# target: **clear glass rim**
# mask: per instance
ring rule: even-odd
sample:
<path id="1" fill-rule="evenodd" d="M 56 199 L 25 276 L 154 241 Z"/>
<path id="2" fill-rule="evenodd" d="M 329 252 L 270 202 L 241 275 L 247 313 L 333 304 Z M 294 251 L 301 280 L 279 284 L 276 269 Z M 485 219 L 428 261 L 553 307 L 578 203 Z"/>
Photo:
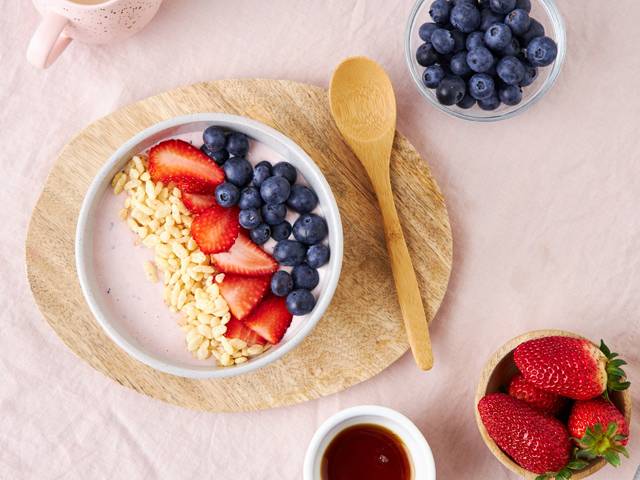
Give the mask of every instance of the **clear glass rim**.
<path id="1" fill-rule="evenodd" d="M 467 120 L 481 122 L 494 122 L 514 117 L 526 111 L 538 102 L 554 85 L 561 71 L 566 55 L 566 30 L 563 19 L 554 0 L 537 0 L 546 11 L 554 30 L 554 35 L 558 45 L 558 54 L 549 75 L 542 86 L 535 94 L 519 105 L 511 110 L 491 114 L 484 116 L 478 116 L 462 111 L 455 110 L 447 106 L 441 104 L 431 97 L 427 88 L 422 82 L 421 76 L 413 61 L 413 53 L 411 49 L 411 40 L 418 15 L 426 0 L 417 0 L 410 13 L 405 32 L 405 59 L 413 80 L 422 96 L 431 104 L 440 110 L 455 117 Z"/>

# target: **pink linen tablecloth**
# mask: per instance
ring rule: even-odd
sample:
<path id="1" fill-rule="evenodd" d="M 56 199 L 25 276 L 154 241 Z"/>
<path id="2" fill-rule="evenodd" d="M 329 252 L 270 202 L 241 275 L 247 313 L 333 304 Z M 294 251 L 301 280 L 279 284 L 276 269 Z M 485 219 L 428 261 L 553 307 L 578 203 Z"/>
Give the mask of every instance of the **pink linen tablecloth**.
<path id="1" fill-rule="evenodd" d="M 26 63 L 23 52 L 39 18 L 30 1 L 0 0 L 0 180 L 0 218 L 2 274 L 0 278 L 0 479 L 243 479 L 279 480 L 300 478 L 304 450 L 318 424 L 343 407 L 366 403 L 386 405 L 405 413 L 419 425 L 433 448 L 440 480 L 515 479 L 486 450 L 475 427 L 473 393 L 483 362 L 504 341 L 527 330 L 552 327 L 576 331 L 594 339 L 604 338 L 630 362 L 630 380 L 640 383 L 640 109 L 639 3 L 633 0 L 559 2 L 569 28 L 569 55 L 558 84 L 539 106 L 512 120 L 487 126 L 452 119 L 426 104 L 411 83 L 402 54 L 403 31 L 412 0 L 260 0 L 167 0 L 149 27 L 125 43 L 108 46 L 72 45 L 51 69 L 39 72 Z M 375 378 L 339 394 L 293 407 L 246 414 L 210 414 L 166 405 L 122 387 L 101 375 L 69 352 L 43 320 L 31 296 L 25 276 L 24 245 L 29 217 L 49 170 L 62 146 L 84 125 L 124 105 L 173 87 L 205 80 L 238 77 L 284 78 L 326 86 L 332 70 L 344 57 L 361 53 L 379 60 L 389 72 L 397 91 L 399 128 L 411 140 L 430 165 L 447 199 L 454 234 L 455 260 L 449 291 L 432 329 L 436 366 L 428 375 L 417 371 L 409 354 Z M 617 470 L 605 469 L 593 480 L 631 479 L 640 461 L 640 429 L 634 420 L 630 448 L 633 457 Z M 636 413 L 640 408 L 640 385 L 632 393 Z"/>

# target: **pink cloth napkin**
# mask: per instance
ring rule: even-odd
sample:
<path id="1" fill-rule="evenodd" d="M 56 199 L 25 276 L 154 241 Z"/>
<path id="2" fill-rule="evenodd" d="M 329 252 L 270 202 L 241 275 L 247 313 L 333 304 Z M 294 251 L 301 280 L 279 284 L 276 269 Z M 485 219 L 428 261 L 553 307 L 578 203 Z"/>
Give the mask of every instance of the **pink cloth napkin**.
<path id="1" fill-rule="evenodd" d="M 39 18 L 30 2 L 3 0 L 0 22 L 0 179 L 0 260 L 0 479 L 299 479 L 305 448 L 318 424 L 343 407 L 366 403 L 390 406 L 413 418 L 433 447 L 439 479 L 516 479 L 486 450 L 475 427 L 473 397 L 476 382 L 486 358 L 503 342 L 527 330 L 552 327 L 576 331 L 596 340 L 603 337 L 630 362 L 630 380 L 640 383 L 640 138 L 638 134 L 640 57 L 639 3 L 632 0 L 560 2 L 569 30 L 568 58 L 558 84 L 540 104 L 514 120 L 489 125 L 473 124 L 448 117 L 425 103 L 411 83 L 403 58 L 403 32 L 412 1 L 360 0 L 166 1 L 156 18 L 141 34 L 123 43 L 106 46 L 72 45 L 51 69 L 39 72 L 27 64 L 23 53 Z M 326 86 L 332 70 L 346 55 L 369 54 L 387 68 L 398 94 L 399 128 L 411 140 L 430 165 L 447 199 L 454 233 L 455 259 L 449 292 L 433 327 L 436 368 L 428 374 L 417 371 L 409 354 L 375 378 L 339 394 L 294 407 L 247 414 L 210 414 L 166 405 L 117 385 L 74 356 L 47 326 L 34 303 L 25 278 L 24 243 L 30 213 L 57 154 L 74 133 L 92 121 L 128 103 L 177 86 L 205 80 L 235 77 L 284 78 Z M 605 469 L 593 480 L 631 479 L 640 461 L 640 429 L 634 420 L 630 448 L 633 457 L 617 470 Z M 632 389 L 636 412 L 640 407 L 640 384 Z"/>

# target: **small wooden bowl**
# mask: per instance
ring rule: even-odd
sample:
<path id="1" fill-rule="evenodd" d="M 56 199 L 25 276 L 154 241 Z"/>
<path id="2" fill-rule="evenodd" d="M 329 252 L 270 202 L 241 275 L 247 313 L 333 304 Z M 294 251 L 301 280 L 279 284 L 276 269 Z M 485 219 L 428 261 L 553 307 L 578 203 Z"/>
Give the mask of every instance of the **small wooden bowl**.
<path id="1" fill-rule="evenodd" d="M 477 405 L 481 398 L 488 394 L 503 391 L 507 387 L 510 380 L 518 371 L 513 358 L 513 350 L 523 342 L 533 339 L 550 336 L 563 336 L 577 338 L 585 338 L 573 333 L 559 330 L 539 330 L 526 333 L 511 340 L 498 349 L 486 364 L 480 378 L 476 393 L 474 408 L 477 426 L 486 445 L 496 458 L 506 467 L 513 472 L 528 480 L 534 480 L 539 475 L 526 470 L 517 464 L 505 453 L 501 450 L 491 438 L 486 430 L 478 412 Z M 631 396 L 629 390 L 611 393 L 611 399 L 624 415 L 628 424 L 630 424 L 631 408 Z M 603 459 L 592 460 L 588 467 L 573 474 L 572 480 L 580 480 L 590 476 L 605 466 L 607 462 Z"/>

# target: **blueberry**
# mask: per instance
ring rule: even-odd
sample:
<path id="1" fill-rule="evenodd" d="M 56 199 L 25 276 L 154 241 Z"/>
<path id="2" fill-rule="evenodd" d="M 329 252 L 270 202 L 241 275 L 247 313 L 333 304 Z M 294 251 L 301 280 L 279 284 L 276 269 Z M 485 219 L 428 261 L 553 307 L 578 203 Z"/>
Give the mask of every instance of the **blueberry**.
<path id="1" fill-rule="evenodd" d="M 416 54 L 416 59 L 419 64 L 424 67 L 430 66 L 438 61 L 438 57 L 437 53 L 433 47 L 432 43 L 424 43 L 417 49 Z"/>
<path id="2" fill-rule="evenodd" d="M 438 53 L 445 54 L 451 53 L 453 50 L 455 45 L 455 41 L 450 31 L 440 28 L 433 32 L 431 39 L 432 46 Z"/>
<path id="3" fill-rule="evenodd" d="M 249 141 L 247 136 L 242 133 L 236 132 L 229 135 L 226 142 L 226 148 L 232 155 L 241 157 L 246 155 L 249 149 Z"/>
<path id="4" fill-rule="evenodd" d="M 423 75 L 423 81 L 425 85 L 429 88 L 436 88 L 445 75 L 444 69 L 440 65 L 436 64 L 428 67 L 424 70 Z"/>
<path id="5" fill-rule="evenodd" d="M 489 0 L 489 7 L 495 12 L 501 14 L 507 14 L 515 8 L 516 4 L 516 0 Z"/>
<path id="6" fill-rule="evenodd" d="M 270 177 L 261 184 L 260 193 L 263 200 L 268 204 L 278 204 L 286 202 L 290 194 L 290 190 L 291 188 L 289 182 L 283 177 Z"/>
<path id="7" fill-rule="evenodd" d="M 548 37 L 536 37 L 529 42 L 526 51 L 526 56 L 529 62 L 534 66 L 547 66 L 554 62 L 557 56 L 557 46 L 554 40 Z"/>
<path id="8" fill-rule="evenodd" d="M 521 49 L 520 44 L 517 38 L 513 37 L 509 45 L 503 49 L 500 53 L 503 55 L 508 56 L 516 56 L 520 54 L 521 53 Z"/>
<path id="9" fill-rule="evenodd" d="M 457 53 L 465 49 L 466 45 L 466 34 L 456 29 L 454 29 L 451 33 L 454 39 L 454 46 L 453 53 Z"/>
<path id="10" fill-rule="evenodd" d="M 494 12 L 488 8 L 481 10 L 481 19 L 480 30 L 484 31 L 488 30 L 490 26 L 496 23 L 502 22 L 504 17 Z"/>
<path id="11" fill-rule="evenodd" d="M 512 39 L 512 33 L 508 26 L 503 23 L 495 23 L 489 27 L 485 33 L 484 41 L 487 46 L 492 49 L 498 51 L 502 50 L 509 45 Z"/>
<path id="12" fill-rule="evenodd" d="M 250 208 L 259 209 L 262 205 L 262 200 L 259 192 L 257 188 L 251 186 L 243 189 L 240 194 L 239 205 L 240 209 L 252 209 Z"/>
<path id="13" fill-rule="evenodd" d="M 462 32 L 469 33 L 477 29 L 481 23 L 481 16 L 480 12 L 476 6 L 468 2 L 464 2 L 456 5 L 451 11 L 450 19 L 453 26 Z"/>
<path id="14" fill-rule="evenodd" d="M 529 29 L 531 20 L 528 13 L 522 9 L 515 9 L 508 14 L 505 18 L 504 22 L 511 30 L 515 35 L 523 35 Z"/>
<path id="15" fill-rule="evenodd" d="M 436 24 L 431 22 L 427 22 L 427 23 L 422 24 L 419 30 L 419 35 L 421 39 L 425 42 L 429 42 L 432 34 L 437 28 L 440 28 Z"/>
<path id="16" fill-rule="evenodd" d="M 503 82 L 509 85 L 518 85 L 523 79 L 525 75 L 525 68 L 521 61 L 512 56 L 505 56 L 497 63 L 497 74 Z"/>
<path id="17" fill-rule="evenodd" d="M 263 206 L 261 212 L 265 222 L 270 225 L 275 225 L 279 224 L 283 222 L 285 218 L 287 210 L 285 204 L 269 204 Z"/>
<path id="18" fill-rule="evenodd" d="M 461 77 L 452 75 L 447 75 L 439 84 L 436 90 L 436 96 L 439 102 L 444 105 L 452 105 L 462 100 L 465 94 L 466 88 L 465 82 Z"/>
<path id="19" fill-rule="evenodd" d="M 260 161 L 254 168 L 252 184 L 256 187 L 260 187 L 264 181 L 272 175 L 272 167 L 269 161 Z"/>
<path id="20" fill-rule="evenodd" d="M 467 62 L 467 51 L 461 51 L 453 56 L 450 62 L 449 68 L 453 74 L 460 76 L 465 76 L 471 73 L 472 71 Z"/>
<path id="21" fill-rule="evenodd" d="M 486 72 L 493 66 L 494 62 L 494 58 L 491 52 L 485 47 L 478 47 L 468 52 L 467 57 L 467 62 L 470 68 L 474 71 L 479 73 Z"/>
<path id="22" fill-rule="evenodd" d="M 482 109 L 487 111 L 491 111 L 496 109 L 500 106 L 500 101 L 497 95 L 497 94 L 494 93 L 493 95 L 486 99 L 480 100 L 478 102 L 478 106 Z"/>
<path id="23" fill-rule="evenodd" d="M 307 290 L 300 289 L 290 292 L 286 299 L 287 310 L 293 315 L 304 315 L 310 313 L 315 306 L 316 301 L 312 293 Z"/>
<path id="24" fill-rule="evenodd" d="M 294 166 L 287 162 L 279 162 L 272 167 L 272 175 L 278 177 L 282 177 L 288 180 L 291 186 L 295 183 L 297 176 L 297 171 Z"/>
<path id="25" fill-rule="evenodd" d="M 466 49 L 469 51 L 475 48 L 481 47 L 485 47 L 484 40 L 484 32 L 476 31 L 468 35 L 466 41 Z"/>
<path id="26" fill-rule="evenodd" d="M 267 242 L 271 235 L 271 231 L 269 225 L 265 224 L 261 224 L 249 232 L 250 236 L 252 240 L 255 244 L 261 245 Z"/>
<path id="27" fill-rule="evenodd" d="M 495 83 L 492 77 L 485 73 L 477 73 L 472 76 L 469 81 L 469 92 L 471 96 L 477 100 L 481 100 L 486 99 L 495 94 Z"/>
<path id="28" fill-rule="evenodd" d="M 239 222 L 242 227 L 248 230 L 254 229 L 262 223 L 262 218 L 259 210 L 254 208 L 240 210 L 239 216 Z"/>
<path id="29" fill-rule="evenodd" d="M 525 63 L 525 74 L 523 79 L 520 83 L 520 86 L 525 87 L 530 85 L 534 82 L 537 77 L 537 67 L 533 66 L 528 63 Z"/>
<path id="30" fill-rule="evenodd" d="M 315 214 L 302 214 L 295 222 L 293 226 L 293 235 L 298 241 L 308 245 L 313 245 L 319 243 L 327 236 L 328 228 L 325 219 Z"/>
<path id="31" fill-rule="evenodd" d="M 306 257 L 306 263 L 310 266 L 314 268 L 318 268 L 324 265 L 329 261 L 330 255 L 330 251 L 329 247 L 323 244 L 317 244 L 312 246 L 307 250 Z"/>
<path id="32" fill-rule="evenodd" d="M 461 101 L 456 104 L 459 107 L 463 109 L 467 109 L 471 108 L 475 105 L 476 101 L 468 92 Z"/>
<path id="33" fill-rule="evenodd" d="M 277 262 L 284 266 L 293 266 L 300 265 L 304 260 L 306 252 L 306 247 L 301 243 L 297 241 L 284 239 L 278 242 L 275 247 L 273 252 L 273 256 Z"/>
<path id="34" fill-rule="evenodd" d="M 498 96 L 502 103 L 512 106 L 520 103 L 522 99 L 522 91 L 520 87 L 513 85 L 507 85 L 500 89 L 499 88 Z"/>
<path id="35" fill-rule="evenodd" d="M 432 19 L 437 23 L 441 25 L 447 24 L 449 20 L 450 10 L 450 4 L 445 0 L 436 0 L 430 5 L 429 13 Z"/>
<path id="36" fill-rule="evenodd" d="M 237 204 L 239 200 L 240 194 L 238 187 L 228 182 L 224 182 L 216 187 L 215 191 L 215 195 L 217 203 L 221 206 L 227 208 L 231 207 Z"/>
<path id="37" fill-rule="evenodd" d="M 530 18 L 530 24 L 529 28 L 521 37 L 523 46 L 527 46 L 530 41 L 534 38 L 546 35 L 545 34 L 545 30 L 542 24 L 540 24 L 536 19 Z"/>
<path id="38" fill-rule="evenodd" d="M 292 232 L 292 226 L 288 221 L 284 221 L 276 225 L 271 226 L 271 235 L 274 240 L 278 241 L 288 239 Z"/>
<path id="39" fill-rule="evenodd" d="M 273 294 L 280 297 L 284 297 L 288 295 L 293 289 L 293 280 L 290 274 L 286 271 L 280 270 L 273 275 L 271 279 L 271 290 Z"/>
<path id="40" fill-rule="evenodd" d="M 306 264 L 302 264 L 293 268 L 291 274 L 294 284 L 294 288 L 299 289 L 313 290 L 319 284 L 319 274 L 317 270 Z"/>
<path id="41" fill-rule="evenodd" d="M 249 183 L 253 174 L 253 170 L 251 165 L 244 157 L 234 157 L 225 162 L 223 167 L 227 180 L 239 187 L 242 187 Z"/>
<path id="42" fill-rule="evenodd" d="M 516 8 L 524 10 L 528 13 L 532 12 L 531 11 L 531 1 L 529 0 L 517 0 L 516 3 Z"/>
<path id="43" fill-rule="evenodd" d="M 210 151 L 215 152 L 224 149 L 226 144 L 226 138 L 225 131 L 220 127 L 215 126 L 211 126 L 204 130 L 203 135 L 203 139 L 204 143 Z"/>
<path id="44" fill-rule="evenodd" d="M 318 203 L 318 199 L 314 191 L 309 188 L 308 186 L 298 185 L 292 185 L 290 195 L 287 201 L 287 205 L 296 212 L 303 213 L 308 213 L 315 209 Z"/>
<path id="45" fill-rule="evenodd" d="M 209 149 L 209 148 L 205 143 L 201 147 L 201 151 L 219 165 L 223 165 L 227 161 L 229 157 L 229 153 L 226 149 L 222 149 L 215 152 Z"/>

